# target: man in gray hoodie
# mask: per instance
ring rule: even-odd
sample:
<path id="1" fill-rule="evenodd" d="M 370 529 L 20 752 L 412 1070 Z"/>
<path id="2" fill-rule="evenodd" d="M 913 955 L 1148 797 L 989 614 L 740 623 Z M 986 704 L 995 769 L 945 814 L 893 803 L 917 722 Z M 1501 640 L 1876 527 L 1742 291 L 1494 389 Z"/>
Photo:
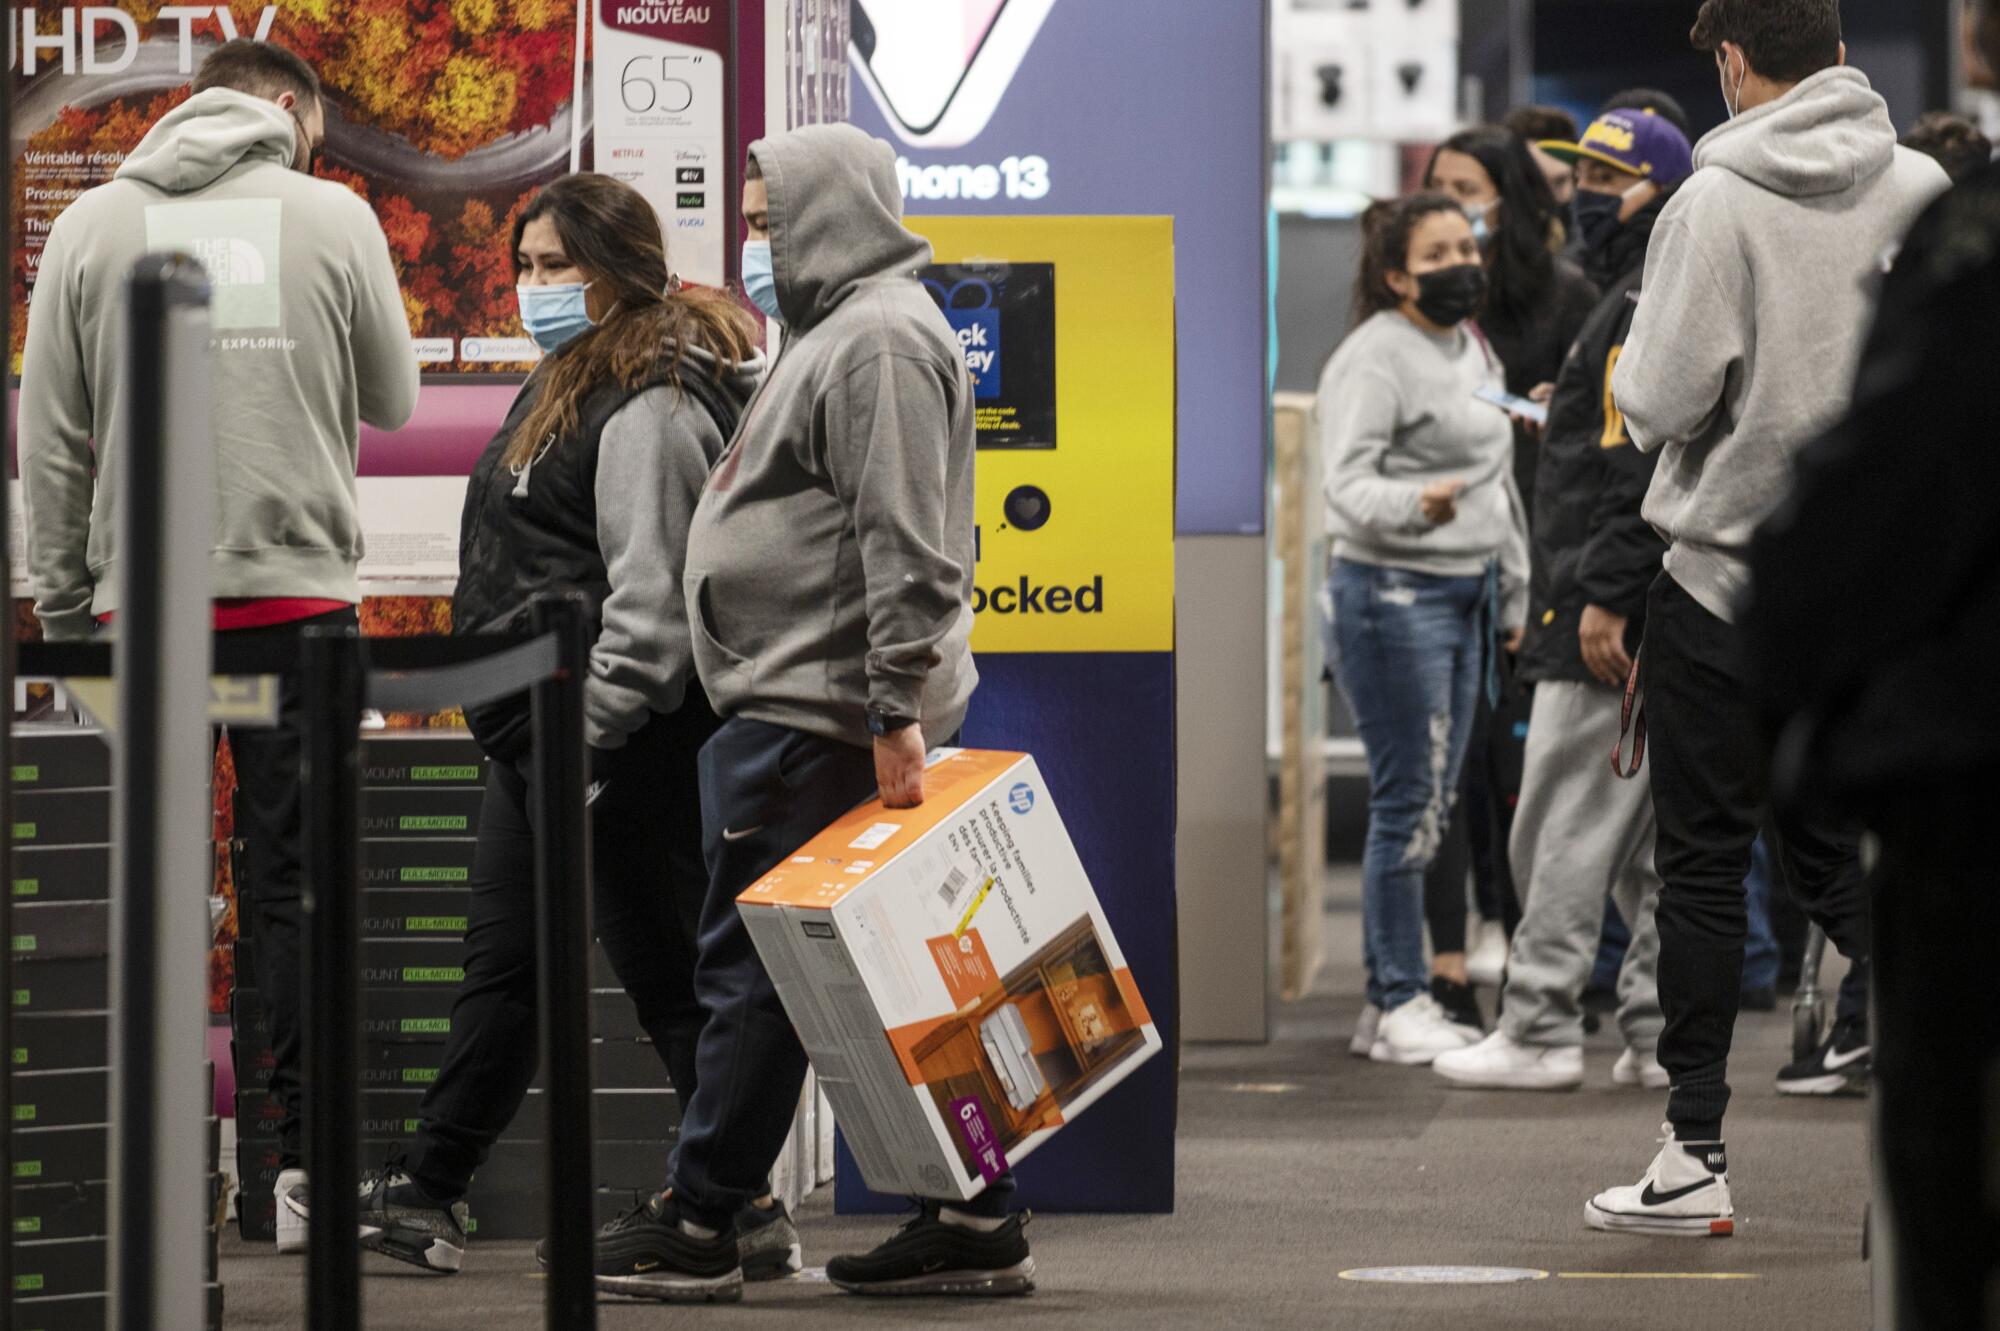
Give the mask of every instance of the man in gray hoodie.
<path id="1" fill-rule="evenodd" d="M 605 1230 L 597 1246 L 600 1290 L 663 1300 L 737 1299 L 743 1280 L 732 1224 L 765 1184 L 792 1122 L 808 1061 L 735 905 L 737 896 L 843 813 L 879 790 L 891 808 L 923 803 L 925 753 L 957 735 L 977 679 L 969 649 L 974 551 L 974 397 L 955 335 L 914 276 L 932 250 L 905 227 L 893 150 L 850 126 L 815 126 L 752 144 L 743 199 L 746 291 L 785 331 L 783 350 L 710 478 L 690 530 L 684 577 L 695 664 L 716 712 L 728 719 L 701 754 L 704 841 L 711 881 L 701 924 L 696 989 L 707 1016 L 697 1049 L 698 1089 L 686 1107 L 667 1188 Z M 852 1292 L 1025 1293 L 1034 1267 L 1006 1177 L 970 1204 L 932 1204 L 874 1253 L 829 1263 L 831 1281 Z"/>
<path id="2" fill-rule="evenodd" d="M 1697 145 L 1694 174 L 1659 220 L 1651 242 L 1635 324 L 1613 379 L 1614 397 L 1639 448 L 1662 454 L 1642 513 L 1670 544 L 1650 597 L 1640 671 L 1652 741 L 1652 786 L 1658 829 L 1661 1062 L 1672 1075 L 1668 1141 L 1638 1184 L 1604 1191 L 1586 1206 L 1586 1221 L 1600 1229 L 1697 1236 L 1730 1235 L 1734 1226 L 1721 1124 L 1728 1101 L 1727 1061 L 1738 1005 L 1746 928 L 1744 883 L 1767 807 L 1767 760 L 1743 671 L 1735 616 L 1747 585 L 1750 536 L 1789 491 L 1795 454 L 1845 412 L 1880 273 L 1904 232 L 1948 181 L 1934 162 L 1899 146 L 1884 101 L 1845 60 L 1837 0 L 1706 0 L 1693 33 L 1696 48 L 1713 52 L 1732 120 Z M 1855 833 L 1808 819 L 1778 817 L 1774 844 L 1792 892 L 1848 958 L 1865 963 L 1870 945 Z M 1868 1059 L 1865 1012 L 1847 1011 L 1815 1061 L 1825 1079 L 1841 1080 Z"/>
<path id="3" fill-rule="evenodd" d="M 38 619 L 50 640 L 87 639 L 119 611 L 117 490 L 126 276 L 145 253 L 182 250 L 204 262 L 210 281 L 217 504 L 212 566 L 217 630 L 292 641 L 305 624 L 355 624 L 361 537 L 356 507 L 357 422 L 398 429 L 414 410 L 419 377 L 401 294 L 384 235 L 368 205 L 346 187 L 307 174 L 325 123 L 315 73 L 290 51 L 241 39 L 216 49 L 197 72 L 193 97 L 157 122 L 108 183 L 84 194 L 59 217 L 48 237 L 29 315 L 18 420 L 28 562 Z M 281 1106 L 279 1197 L 304 1181 L 299 1167 L 300 705 L 298 681 L 284 679 L 278 727 L 232 732 L 238 835 L 246 842 L 240 886 L 256 961 L 255 989 L 269 1021 L 276 1064 L 270 1088 Z M 303 1249 L 304 1226 L 279 1204 L 281 1249 Z"/>

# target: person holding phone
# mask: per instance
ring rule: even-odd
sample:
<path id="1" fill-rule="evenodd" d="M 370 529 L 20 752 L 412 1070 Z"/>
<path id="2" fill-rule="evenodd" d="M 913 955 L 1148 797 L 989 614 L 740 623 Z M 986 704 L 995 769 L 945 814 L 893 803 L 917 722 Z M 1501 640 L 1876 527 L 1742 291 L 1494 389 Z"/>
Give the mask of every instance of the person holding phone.
<path id="1" fill-rule="evenodd" d="M 1454 811 L 1454 796 L 1478 700 L 1495 690 L 1499 641 L 1517 646 L 1526 612 L 1526 525 L 1513 474 L 1513 428 L 1507 415 L 1474 395 L 1503 383 L 1504 368 L 1472 320 L 1487 296 L 1487 274 L 1472 223 L 1456 201 L 1438 193 L 1372 207 L 1364 220 L 1365 254 L 1355 293 L 1357 325 L 1328 363 L 1319 388 L 1316 418 L 1325 457 L 1330 526 L 1335 538 L 1329 654 L 1368 753 L 1371 789 L 1363 900 L 1369 1003 L 1356 1036 L 1355 1051 L 1384 1062 L 1417 1066 L 1480 1039 L 1480 1030 L 1453 1022 L 1430 994 L 1423 954 L 1423 884 Z"/>
<path id="2" fill-rule="evenodd" d="M 720 723 L 696 674 L 679 576 L 700 488 L 764 374 L 755 321 L 727 293 L 678 285 L 655 208 L 636 190 L 605 175 L 565 176 L 536 194 L 513 226 L 511 248 L 523 325 L 545 354 L 472 471 L 464 505 L 454 633 L 525 631 L 536 595 L 573 590 L 587 598 L 595 622 L 584 698 L 593 839 L 593 925 L 683 1105 L 696 1091 L 695 941 L 707 884 L 702 855 L 697 755 Z M 532 730 L 526 694 L 466 709 L 469 728 L 489 758 L 472 873 L 466 962 L 439 1074 L 423 1096 L 412 1150 L 395 1147 L 363 1184 L 361 1246 L 435 1274 L 459 1270 L 466 1243 L 464 1199 L 495 1142 L 520 1109 L 539 1065 Z M 798 1236 L 782 1210 L 746 1201 L 729 1222 L 729 1241 L 766 1277 L 798 1269 Z M 305 1216 L 308 1198 L 298 1192 L 292 1208 Z"/>

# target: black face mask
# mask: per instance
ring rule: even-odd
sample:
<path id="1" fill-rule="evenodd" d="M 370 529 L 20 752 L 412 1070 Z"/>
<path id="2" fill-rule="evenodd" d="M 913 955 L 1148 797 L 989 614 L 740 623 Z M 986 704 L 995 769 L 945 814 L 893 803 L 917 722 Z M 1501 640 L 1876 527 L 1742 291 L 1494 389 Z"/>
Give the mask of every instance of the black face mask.
<path id="1" fill-rule="evenodd" d="M 1576 232 L 1587 255 L 1601 256 L 1622 228 L 1621 214 L 1625 200 L 1621 195 L 1583 190 L 1578 190 L 1573 203 Z"/>
<path id="2" fill-rule="evenodd" d="M 1476 264 L 1463 264 L 1418 275 L 1417 309 L 1431 322 L 1442 327 L 1453 327 L 1478 313 L 1484 302 L 1487 291 L 1487 277 L 1483 267 Z"/>

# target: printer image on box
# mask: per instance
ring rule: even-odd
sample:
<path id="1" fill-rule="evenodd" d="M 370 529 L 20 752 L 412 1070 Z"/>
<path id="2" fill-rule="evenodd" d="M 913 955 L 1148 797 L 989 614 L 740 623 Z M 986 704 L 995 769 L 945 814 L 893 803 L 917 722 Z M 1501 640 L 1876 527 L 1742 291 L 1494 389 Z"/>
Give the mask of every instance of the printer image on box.
<path id="1" fill-rule="evenodd" d="M 924 806 L 894 811 L 873 800 L 845 816 L 740 896 L 737 903 L 871 1189 L 969 1199 L 1159 1051 L 1162 1043 L 1033 758 L 1019 754 L 946 749 L 931 757 Z"/>

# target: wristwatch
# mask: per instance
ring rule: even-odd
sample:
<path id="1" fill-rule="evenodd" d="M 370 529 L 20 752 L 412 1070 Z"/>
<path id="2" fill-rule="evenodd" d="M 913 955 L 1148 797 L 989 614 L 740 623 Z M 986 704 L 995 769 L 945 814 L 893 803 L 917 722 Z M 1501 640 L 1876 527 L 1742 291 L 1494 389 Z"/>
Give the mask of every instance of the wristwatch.
<path id="1" fill-rule="evenodd" d="M 871 734 L 877 737 L 886 737 L 916 724 L 916 719 L 900 716 L 872 706 L 867 709 L 867 725 Z"/>

